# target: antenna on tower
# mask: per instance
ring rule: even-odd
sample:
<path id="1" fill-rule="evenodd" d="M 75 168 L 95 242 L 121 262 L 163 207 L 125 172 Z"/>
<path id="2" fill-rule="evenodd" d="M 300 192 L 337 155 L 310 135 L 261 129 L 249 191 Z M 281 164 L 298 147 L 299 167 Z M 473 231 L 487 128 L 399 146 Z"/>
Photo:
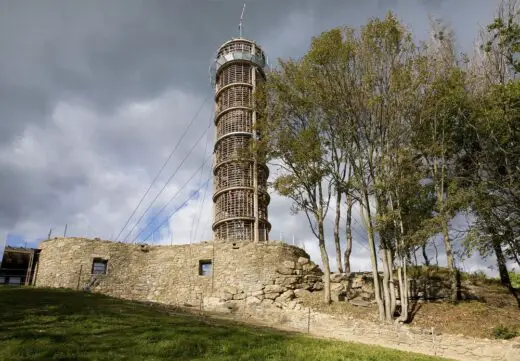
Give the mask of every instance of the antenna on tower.
<path id="1" fill-rule="evenodd" d="M 239 28 L 239 37 L 242 38 L 243 34 L 243 21 L 246 5 L 246 3 L 244 3 L 243 8 L 240 19 Z"/>

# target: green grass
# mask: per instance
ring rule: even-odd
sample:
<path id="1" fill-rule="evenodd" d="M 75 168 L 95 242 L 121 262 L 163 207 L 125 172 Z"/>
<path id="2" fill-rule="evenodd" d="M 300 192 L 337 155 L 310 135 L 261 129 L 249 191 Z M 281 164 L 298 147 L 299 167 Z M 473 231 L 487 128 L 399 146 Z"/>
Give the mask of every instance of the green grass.
<path id="1" fill-rule="evenodd" d="M 385 360 L 441 360 L 436 358 L 363 345 L 315 339 L 298 334 L 286 333 L 265 328 L 254 327 L 221 320 L 204 320 L 192 315 L 171 315 L 166 310 L 134 302 L 120 300 L 100 295 L 62 290 L 0 287 L 0 360 L 10 361 L 29 360 L 208 360 L 216 361 L 230 360 L 290 360 L 321 361 L 360 360 L 372 361 Z"/>

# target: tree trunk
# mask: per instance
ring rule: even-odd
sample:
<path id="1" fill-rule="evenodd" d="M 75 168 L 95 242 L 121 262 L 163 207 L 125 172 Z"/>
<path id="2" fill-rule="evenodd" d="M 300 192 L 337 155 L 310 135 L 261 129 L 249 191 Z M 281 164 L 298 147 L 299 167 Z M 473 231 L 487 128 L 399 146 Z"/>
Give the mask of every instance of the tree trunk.
<path id="1" fill-rule="evenodd" d="M 499 239 L 498 241 L 494 235 L 493 237 L 492 243 L 495 254 L 497 261 L 501 283 L 506 287 L 511 288 L 511 282 L 507 268 L 506 261 Z"/>
<path id="2" fill-rule="evenodd" d="M 390 292 L 390 272 L 389 265 L 388 254 L 386 246 L 382 246 L 380 249 L 383 263 L 383 280 L 382 285 L 383 291 L 383 295 L 385 314 L 385 321 L 388 322 L 392 319 L 392 312 L 391 314 L 392 304 Z"/>
<path id="3" fill-rule="evenodd" d="M 342 259 L 341 246 L 340 241 L 339 226 L 341 214 L 341 203 L 342 193 L 336 189 L 336 209 L 334 227 L 334 238 L 336 253 L 336 260 L 339 273 L 343 273 Z"/>
<path id="4" fill-rule="evenodd" d="M 442 227 L 443 239 L 446 252 L 447 260 L 447 266 L 449 271 L 450 283 L 451 287 L 450 300 L 455 303 L 459 301 L 459 296 L 460 292 L 457 277 L 457 270 L 455 269 L 454 256 L 451 241 L 449 237 L 447 220 L 443 216 L 442 223 Z"/>
<path id="5" fill-rule="evenodd" d="M 324 298 L 323 300 L 325 304 L 330 304 L 331 300 L 330 283 L 330 267 L 329 260 L 327 252 L 325 245 L 324 228 L 323 223 L 323 219 L 319 219 L 318 224 L 319 246 L 322 261 L 323 265 L 324 277 Z"/>
<path id="6" fill-rule="evenodd" d="M 344 255 L 344 272 L 348 275 L 351 273 L 350 258 L 352 250 L 352 243 L 353 243 L 351 223 L 352 223 L 352 211 L 353 201 L 351 195 L 347 195 L 347 202 L 346 225 L 346 243 Z"/>
<path id="7" fill-rule="evenodd" d="M 423 258 L 424 258 L 425 264 L 426 266 L 430 266 L 430 262 L 427 255 L 426 250 L 426 243 L 425 243 L 421 245 Z"/>
<path id="8" fill-rule="evenodd" d="M 438 248 L 436 243 L 434 239 L 434 241 L 432 243 L 434 247 L 435 251 L 435 258 L 436 266 L 438 267 L 439 264 L 438 259 Z"/>
<path id="9" fill-rule="evenodd" d="M 406 274 L 404 270 L 404 266 L 397 268 L 398 276 L 399 288 L 399 292 L 401 307 L 401 313 L 399 319 L 399 321 L 404 323 L 408 322 L 408 290 Z"/>
<path id="10" fill-rule="evenodd" d="M 407 274 L 407 260 L 402 258 L 402 267 L 400 267 L 398 271 L 403 271 L 399 273 L 399 279 L 402 283 L 401 304 L 401 314 L 399 320 L 404 323 L 407 323 L 409 320 L 409 303 L 410 295 L 409 284 Z M 400 280 L 402 276 L 402 281 Z"/>
<path id="11" fill-rule="evenodd" d="M 394 315 L 396 310 L 396 296 L 394 280 L 393 271 L 393 257 L 391 249 L 387 249 L 387 256 L 389 272 L 389 279 L 390 301 L 390 311 L 391 317 L 392 319 Z"/>
<path id="12" fill-rule="evenodd" d="M 374 232 L 370 208 L 369 197 L 368 193 L 364 190 L 364 201 L 362 207 L 366 209 L 367 215 L 367 235 L 369 246 L 370 252 L 370 256 L 372 268 L 372 272 L 374 281 L 374 286 L 375 298 L 378 306 L 378 310 L 380 322 L 385 320 L 385 308 L 381 294 L 381 288 L 379 276 L 377 260 L 375 244 L 374 237 Z"/>
<path id="13" fill-rule="evenodd" d="M 408 322 L 409 320 L 409 301 L 411 297 L 409 280 L 408 279 L 407 263 L 408 261 L 406 257 L 403 261 L 403 278 L 405 290 L 405 295 L 406 305 L 405 309 L 406 313 L 406 318 L 405 316 L 404 322 Z"/>
<path id="14" fill-rule="evenodd" d="M 494 236 L 492 241 L 492 245 L 497 259 L 497 263 L 499 270 L 500 279 L 502 284 L 503 285 L 508 288 L 508 289 L 516 299 L 519 309 L 520 307 L 520 298 L 517 293 L 514 287 L 512 286 L 508 270 L 507 269 L 506 259 L 504 255 L 500 241 Z"/>

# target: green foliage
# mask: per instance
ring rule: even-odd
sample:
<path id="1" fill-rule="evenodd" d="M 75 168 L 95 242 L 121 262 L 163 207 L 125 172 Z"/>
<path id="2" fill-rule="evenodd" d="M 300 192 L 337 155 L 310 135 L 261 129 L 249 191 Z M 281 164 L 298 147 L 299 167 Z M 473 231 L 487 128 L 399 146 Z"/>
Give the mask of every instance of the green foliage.
<path id="1" fill-rule="evenodd" d="M 120 300 L 100 295 L 60 290 L 0 287 L 0 359 L 12 361 L 33 360 L 104 360 L 108 361 L 127 360 L 173 360 L 250 361 L 257 360 L 287 361 L 386 360 L 439 360 L 441 359 L 364 345 L 314 339 L 300 335 L 240 324 L 229 321 L 204 318 L 138 303 Z"/>
<path id="2" fill-rule="evenodd" d="M 520 14 L 520 10 L 510 6 L 507 9 L 503 8 L 502 16 L 497 17 L 488 27 L 488 30 L 491 35 L 491 39 L 487 41 L 483 48 L 487 52 L 492 52 L 495 45 L 501 54 L 507 59 L 509 65 L 513 68 L 516 73 L 520 72 L 520 57 L 518 57 L 520 50 L 520 25 L 519 20 Z M 507 2 L 504 3 L 508 6 Z"/>
<path id="3" fill-rule="evenodd" d="M 489 27 L 483 62 L 471 61 L 458 53 L 453 32 L 439 21 L 431 26 L 434 33 L 431 41 L 419 47 L 414 43 L 412 33 L 390 12 L 383 19 L 373 18 L 358 29 L 337 27 L 312 38 L 309 51 L 300 59 L 281 61 L 278 68 L 270 74 L 265 89 L 262 140 L 271 159 L 281 160 L 281 171 L 273 186 L 281 195 L 292 198 L 295 212 L 305 211 L 313 229 L 321 225 L 328 209 L 331 194 L 346 194 L 359 204 L 367 234 L 373 270 L 378 273 L 377 257 L 382 259 L 386 275 L 428 244 L 435 235 L 442 236 L 448 263 L 453 300 L 457 299 L 456 256 L 452 245 L 454 234 L 450 220 L 462 213 L 469 214 L 477 219 L 464 239 L 465 257 L 478 250 L 484 257 L 495 253 L 503 280 L 506 260 L 520 261 L 520 81 L 504 73 L 504 58 L 515 69 L 520 63 L 512 56 L 520 51 L 520 13 L 510 7 Z M 389 288 L 384 279 L 381 289 L 386 293 Z M 472 275 L 474 281 L 483 280 L 482 275 Z M 376 255 L 375 239 L 379 244 L 380 255 Z M 381 315 L 381 297 L 376 296 Z M 353 169 L 349 176 L 345 177 L 345 169 Z M 325 237 L 321 226 L 320 242 Z"/>
<path id="4" fill-rule="evenodd" d="M 461 272 L 461 279 L 463 280 L 467 280 L 474 284 L 495 284 L 500 282 L 498 279 L 489 277 L 482 271 L 477 271 L 469 273 L 465 272 Z"/>
<path id="5" fill-rule="evenodd" d="M 520 288 L 520 273 L 513 272 L 509 272 L 509 275 L 511 282 L 512 287 L 516 288 Z"/>
<path id="6" fill-rule="evenodd" d="M 520 333 L 515 329 L 504 325 L 500 325 L 495 327 L 492 329 L 492 334 L 494 338 L 499 339 L 506 340 L 514 338 L 518 336 L 520 336 Z"/>

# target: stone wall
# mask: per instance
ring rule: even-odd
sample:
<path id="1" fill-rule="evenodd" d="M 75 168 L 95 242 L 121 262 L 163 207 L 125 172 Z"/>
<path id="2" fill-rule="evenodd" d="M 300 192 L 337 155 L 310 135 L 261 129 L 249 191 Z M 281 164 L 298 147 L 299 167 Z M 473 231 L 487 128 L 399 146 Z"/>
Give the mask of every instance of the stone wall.
<path id="1" fill-rule="evenodd" d="M 80 238 L 57 238 L 41 242 L 41 252 L 35 286 L 80 289 L 89 287 L 92 291 L 106 294 L 121 298 L 164 303 L 169 304 L 198 306 L 207 297 L 215 302 L 236 301 L 275 303 L 287 302 L 293 299 L 295 290 L 313 290 L 322 288 L 321 278 L 322 272 L 316 265 L 309 260 L 309 255 L 303 249 L 278 242 L 254 243 L 250 242 L 220 243 L 206 242 L 189 245 L 159 246 L 138 245 Z M 91 276 L 93 258 L 100 258 L 108 261 L 107 274 L 96 277 Z M 212 273 L 208 276 L 199 275 L 200 261 L 212 261 Z"/>
<path id="2" fill-rule="evenodd" d="M 331 275 L 331 294 L 333 301 L 353 300 L 372 301 L 375 299 L 374 285 L 372 272 L 356 272 L 349 275 L 333 273 Z M 428 301 L 449 299 L 450 295 L 450 282 L 448 277 L 430 277 L 424 275 L 422 276 L 409 279 L 409 290 L 411 298 L 415 299 Z M 478 299 L 478 297 L 473 291 L 471 281 L 461 281 L 461 297 L 463 300 L 472 299 Z M 395 290 L 398 301 L 400 299 L 398 282 L 395 280 Z M 379 276 L 383 277 L 382 272 Z"/>

